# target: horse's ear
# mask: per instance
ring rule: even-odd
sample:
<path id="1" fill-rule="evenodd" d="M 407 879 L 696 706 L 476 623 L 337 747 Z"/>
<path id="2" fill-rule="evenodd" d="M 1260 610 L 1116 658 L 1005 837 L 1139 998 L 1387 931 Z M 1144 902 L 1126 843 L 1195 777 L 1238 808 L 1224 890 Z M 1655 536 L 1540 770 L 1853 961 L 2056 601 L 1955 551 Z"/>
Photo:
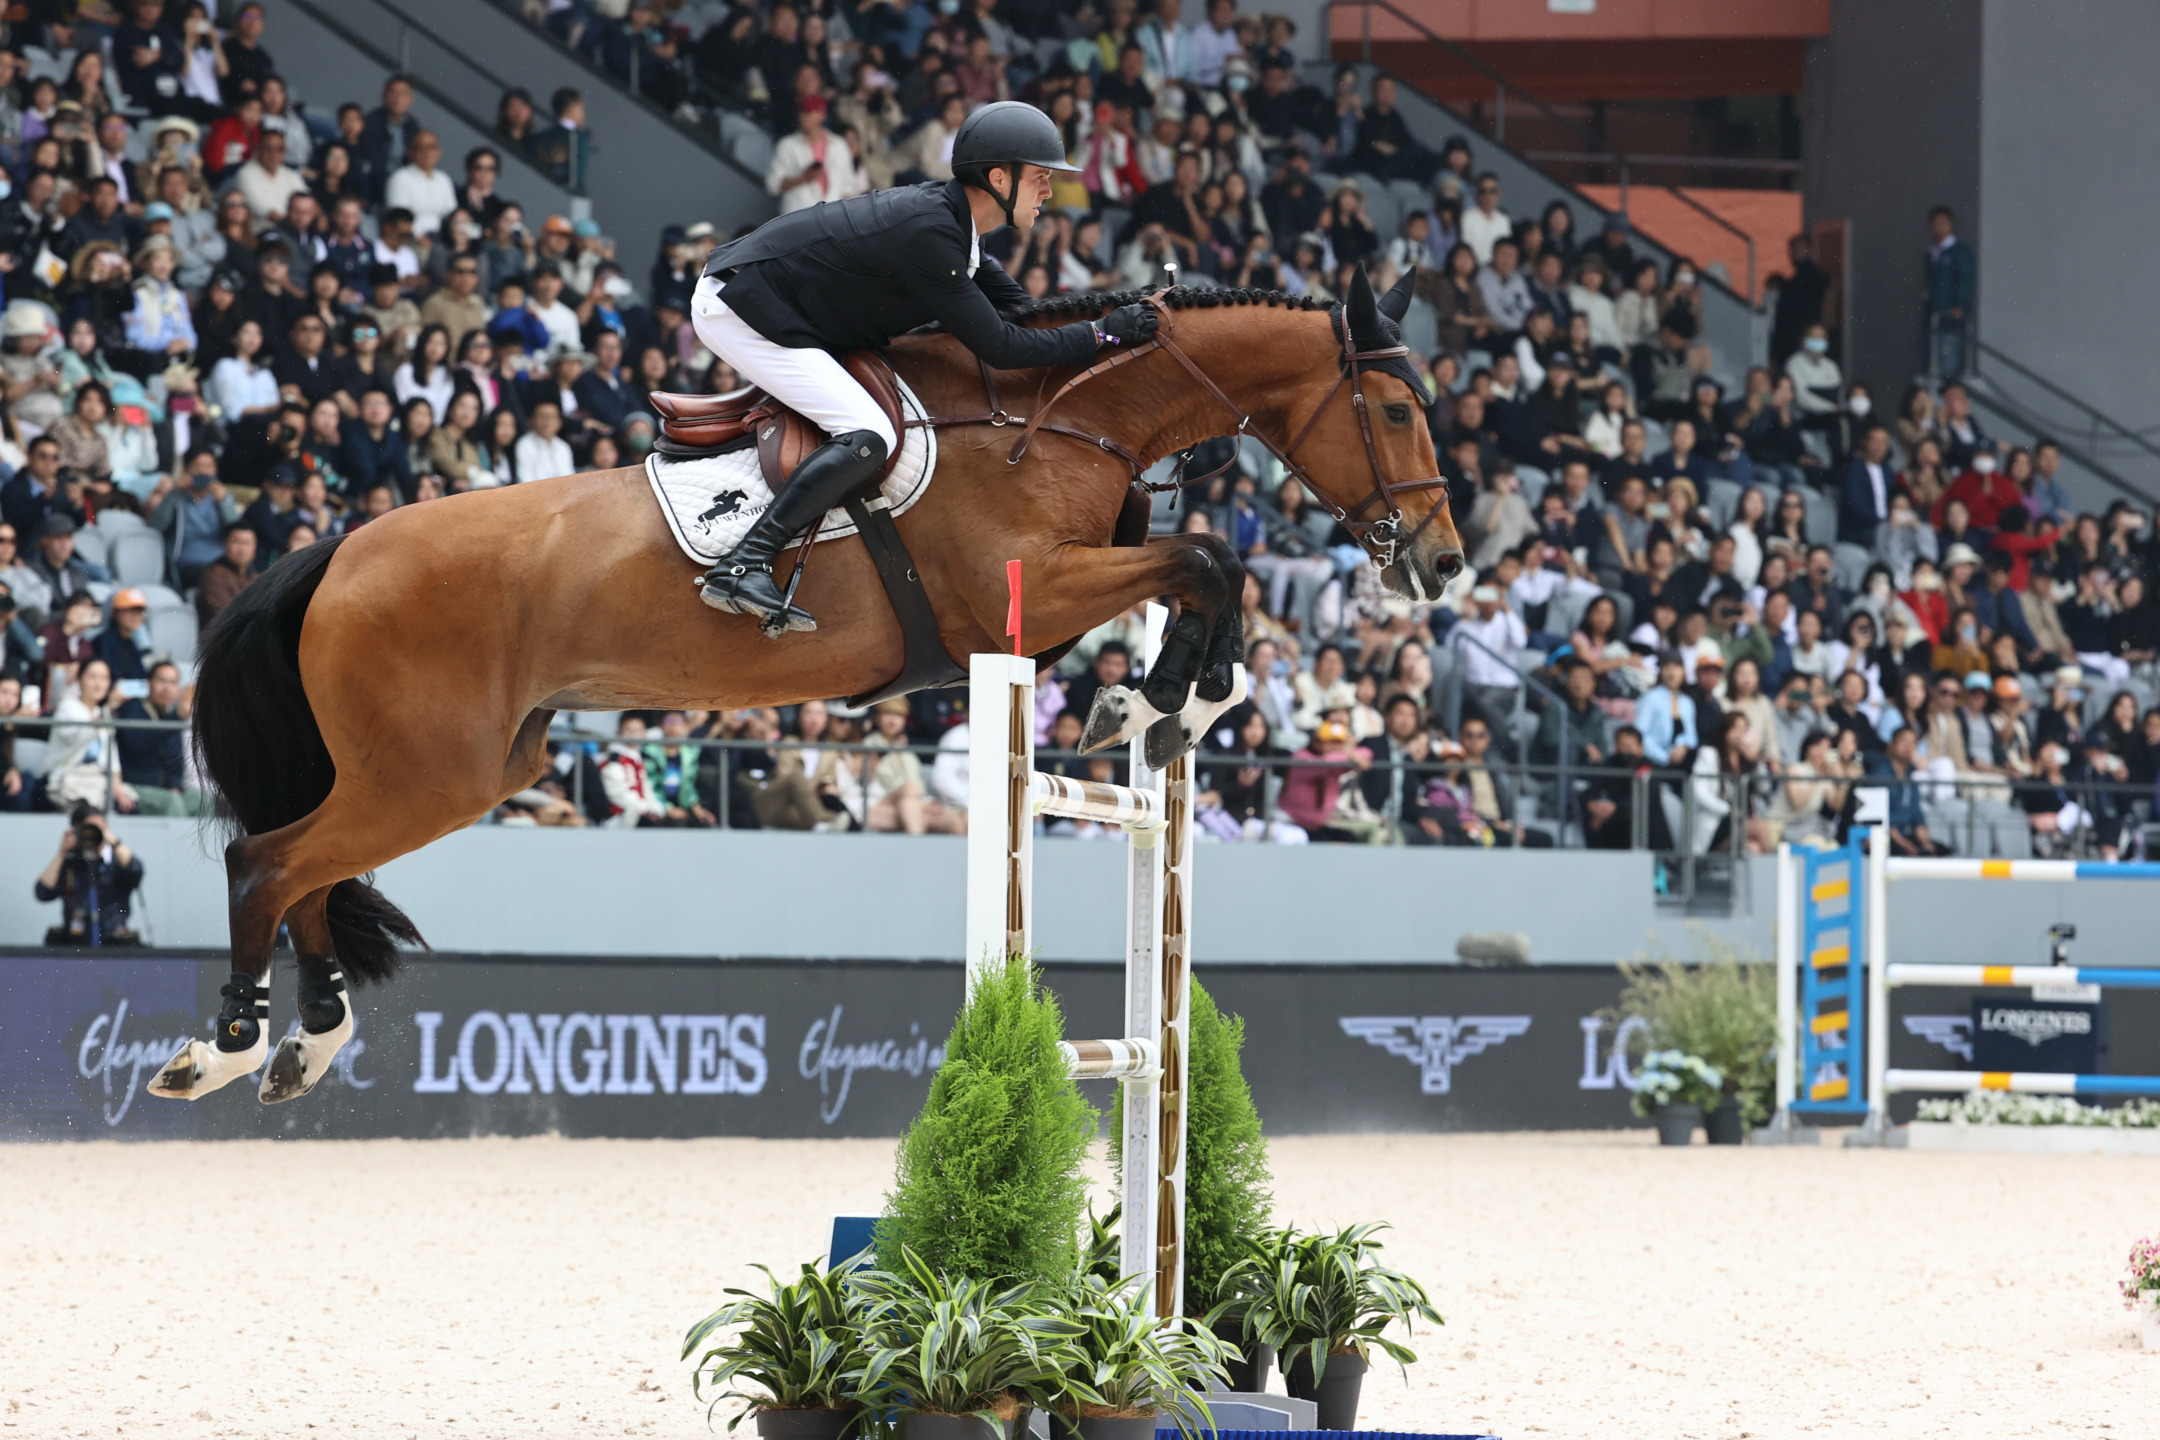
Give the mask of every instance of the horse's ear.
<path id="1" fill-rule="evenodd" d="M 1356 268 L 1346 301 L 1346 317 L 1351 337 L 1358 350 L 1367 351 L 1387 348 L 1392 343 L 1382 326 L 1377 303 L 1364 266 L 1360 263 Z"/>
<path id="2" fill-rule="evenodd" d="M 1378 310 L 1385 317 L 1399 325 L 1405 317 L 1412 295 L 1417 268 L 1413 265 L 1406 269 L 1395 285 L 1378 301 Z"/>

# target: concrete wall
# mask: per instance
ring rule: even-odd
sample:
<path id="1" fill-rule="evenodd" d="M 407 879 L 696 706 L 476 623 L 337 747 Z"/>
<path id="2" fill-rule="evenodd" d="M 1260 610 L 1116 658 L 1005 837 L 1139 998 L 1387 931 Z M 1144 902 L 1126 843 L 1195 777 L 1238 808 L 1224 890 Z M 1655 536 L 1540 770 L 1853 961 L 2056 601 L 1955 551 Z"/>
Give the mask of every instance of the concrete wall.
<path id="1" fill-rule="evenodd" d="M 385 867 L 378 880 L 438 948 L 458 952 L 636 956 L 900 959 L 956 958 L 963 949 L 964 842 L 956 838 L 828 836 L 755 832 L 559 832 L 476 826 Z M 1609 962 L 1660 949 L 1689 954 L 1698 928 L 1657 910 L 1647 854 L 1202 845 L 1196 855 L 1196 960 L 1300 964 L 1449 962 L 1463 932 L 1506 929 L 1530 934 L 1537 962 Z M 2146 885 L 1911 884 L 1895 890 L 1891 942 L 1900 957 L 2037 964 L 2048 924 L 2067 920 L 2080 926 L 2076 958 L 2085 964 L 2149 963 L 2151 921 L 2160 889 Z M 227 942 L 223 872 L 193 821 L 120 818 L 116 831 L 143 855 L 147 877 L 137 915 L 150 942 L 165 947 L 221 947 Z M 1045 960 L 1118 961 L 1122 958 L 1122 848 L 1118 844 L 1047 839 L 1038 847 L 1037 932 Z M 0 945 L 36 945 L 59 908 L 31 903 L 30 885 L 60 841 L 61 816 L 0 816 Z M 1775 881 L 1765 858 L 1754 860 L 1737 915 L 1699 927 L 1769 957 Z"/>
<path id="2" fill-rule="evenodd" d="M 2148 320 L 2160 310 L 2160 270 L 2149 263 L 2149 239 L 2160 230 L 2160 200 L 2145 152 L 2152 128 L 2152 78 L 2160 69 L 2160 8 L 2146 0 L 2089 0 L 2040 7 L 2015 0 L 1984 0 L 1977 151 L 1981 211 L 1975 237 L 1981 268 L 1981 327 L 1985 339 L 2125 423 L 2140 429 L 2157 418 Z M 2040 402 L 2050 413 L 2066 413 L 2060 402 Z"/>
<path id="3" fill-rule="evenodd" d="M 1844 219 L 1851 223 L 1853 254 L 1852 332 L 1846 343 L 1848 374 L 1896 397 L 1919 367 L 1927 210 L 1946 203 L 1963 217 L 1966 238 L 1979 242 L 1982 0 L 1835 0 L 1830 38 L 1811 44 L 1803 90 L 1804 184 L 1809 222 Z M 1996 266 L 1982 244 L 1979 285 L 1983 314 L 1993 302 Z"/>

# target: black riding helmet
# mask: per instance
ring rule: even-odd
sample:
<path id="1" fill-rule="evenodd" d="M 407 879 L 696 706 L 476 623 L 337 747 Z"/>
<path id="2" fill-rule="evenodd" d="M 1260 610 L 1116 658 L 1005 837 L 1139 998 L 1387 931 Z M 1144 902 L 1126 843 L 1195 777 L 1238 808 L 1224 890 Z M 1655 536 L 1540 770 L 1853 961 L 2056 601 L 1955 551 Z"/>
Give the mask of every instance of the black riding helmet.
<path id="1" fill-rule="evenodd" d="M 998 198 L 1008 224 L 1013 224 L 1022 166 L 1032 164 L 1056 171 L 1077 172 L 1079 168 L 1067 162 L 1063 138 L 1057 125 L 1043 111 L 1024 101 L 1001 101 L 983 105 L 968 117 L 955 134 L 951 162 L 955 177 Z M 1000 198 L 988 181 L 991 171 L 1004 166 L 1011 181 L 1011 194 Z"/>

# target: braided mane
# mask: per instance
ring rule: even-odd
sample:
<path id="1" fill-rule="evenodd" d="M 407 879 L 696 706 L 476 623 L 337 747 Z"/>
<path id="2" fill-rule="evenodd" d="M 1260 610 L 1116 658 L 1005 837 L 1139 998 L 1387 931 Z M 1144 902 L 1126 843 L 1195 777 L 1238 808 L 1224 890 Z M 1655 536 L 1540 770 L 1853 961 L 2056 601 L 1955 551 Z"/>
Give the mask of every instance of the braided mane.
<path id="1" fill-rule="evenodd" d="M 1120 292 L 1098 292 L 1053 296 L 1033 301 L 1027 309 L 1009 317 L 1017 324 L 1027 325 L 1037 321 L 1061 323 L 1084 319 L 1097 319 L 1117 308 L 1155 298 L 1175 310 L 1254 305 L 1322 312 L 1333 307 L 1310 296 L 1294 296 L 1279 290 L 1179 286 L 1170 288 Z"/>

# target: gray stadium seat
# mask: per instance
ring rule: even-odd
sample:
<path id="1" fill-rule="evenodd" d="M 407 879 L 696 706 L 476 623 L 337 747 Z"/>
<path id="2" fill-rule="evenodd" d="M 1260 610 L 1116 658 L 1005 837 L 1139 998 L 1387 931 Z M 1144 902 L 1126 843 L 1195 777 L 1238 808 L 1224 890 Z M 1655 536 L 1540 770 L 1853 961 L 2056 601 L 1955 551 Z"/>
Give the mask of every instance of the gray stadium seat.
<path id="1" fill-rule="evenodd" d="M 14 762 L 24 776 L 37 776 L 43 773 L 49 742 L 41 739 L 18 738 L 15 742 L 13 752 Z"/>
<path id="2" fill-rule="evenodd" d="M 1414 352 L 1430 357 L 1439 349 L 1437 313 L 1429 303 L 1420 298 L 1413 298 L 1402 324 L 1404 343 Z"/>
<path id="3" fill-rule="evenodd" d="M 1433 196 L 1430 190 L 1416 182 L 1405 180 L 1386 181 L 1386 187 L 1396 202 L 1400 214 L 1406 218 L 1412 214 L 1430 210 L 1433 204 Z"/>
<path id="4" fill-rule="evenodd" d="M 74 551 L 86 564 L 110 568 L 109 532 L 101 532 L 94 528 L 79 528 L 74 535 Z"/>
<path id="5" fill-rule="evenodd" d="M 154 649 L 163 652 L 184 669 L 194 664 L 197 646 L 198 618 L 193 608 L 183 604 L 153 604 L 148 614 L 147 623 Z"/>
<path id="6" fill-rule="evenodd" d="M 1727 480 L 1712 478 L 1706 482 L 1706 493 L 1704 498 L 1710 509 L 1717 528 L 1721 531 L 1730 526 L 1744 490 L 1738 483 Z"/>
<path id="7" fill-rule="evenodd" d="M 150 529 L 145 520 L 132 512 L 116 509 L 107 509 L 98 514 L 94 522 L 95 528 L 109 535 L 116 535 L 124 531 Z"/>
<path id="8" fill-rule="evenodd" d="M 1548 608 L 1544 629 L 1549 633 L 1565 636 L 1573 633 L 1591 602 L 1598 597 L 1585 593 L 1564 593 L 1555 598 Z"/>
<path id="9" fill-rule="evenodd" d="M 151 531 L 124 533 L 116 538 L 110 549 L 109 566 L 118 582 L 125 585 L 163 584 L 166 578 L 166 554 L 163 536 Z"/>
<path id="10" fill-rule="evenodd" d="M 1872 554 L 1864 548 L 1847 542 L 1838 542 L 1833 545 L 1834 569 L 1837 583 L 1848 590 L 1856 592 L 1861 589 L 1867 571 L 1874 562 Z"/>
<path id="11" fill-rule="evenodd" d="M 1836 506 L 1826 496 L 1808 486 L 1800 486 L 1794 492 L 1802 496 L 1805 507 L 1805 529 L 1811 545 L 1830 545 L 1835 542 L 1837 518 Z"/>

